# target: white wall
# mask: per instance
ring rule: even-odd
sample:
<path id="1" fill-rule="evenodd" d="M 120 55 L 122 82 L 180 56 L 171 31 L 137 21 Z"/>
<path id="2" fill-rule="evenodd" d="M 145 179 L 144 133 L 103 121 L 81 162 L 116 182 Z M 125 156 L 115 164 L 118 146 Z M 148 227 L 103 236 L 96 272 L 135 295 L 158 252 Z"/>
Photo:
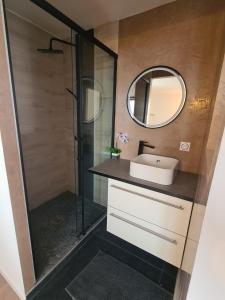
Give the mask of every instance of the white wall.
<path id="1" fill-rule="evenodd" d="M 192 273 L 193 268 L 197 250 L 198 245 L 200 237 L 202 225 L 205 214 L 205 205 L 197 204 L 199 203 L 194 203 L 191 219 L 188 233 L 187 240 L 185 247 L 183 260 L 182 262 L 181 269 L 190 274 Z"/>
<path id="2" fill-rule="evenodd" d="M 17 242 L 12 210 L 6 170 L 3 150 L 1 136 L 0 132 L 0 272 L 3 276 L 8 282 L 18 295 L 21 299 L 25 299 L 25 294 L 22 273 L 20 262 L 19 253 Z"/>
<path id="3" fill-rule="evenodd" d="M 225 162 L 225 130 L 224 132 L 219 153 L 214 174 L 210 191 L 204 220 L 195 262 L 189 289 L 188 293 L 187 300 L 225 300 L 225 178 L 224 174 Z"/>

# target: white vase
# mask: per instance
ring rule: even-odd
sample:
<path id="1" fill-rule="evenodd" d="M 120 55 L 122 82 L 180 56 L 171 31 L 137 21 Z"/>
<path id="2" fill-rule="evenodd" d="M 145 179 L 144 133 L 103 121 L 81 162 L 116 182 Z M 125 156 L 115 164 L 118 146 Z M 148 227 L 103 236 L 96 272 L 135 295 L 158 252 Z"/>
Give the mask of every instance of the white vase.
<path id="1" fill-rule="evenodd" d="M 111 159 L 112 159 L 116 160 L 120 158 L 120 153 L 111 153 Z"/>

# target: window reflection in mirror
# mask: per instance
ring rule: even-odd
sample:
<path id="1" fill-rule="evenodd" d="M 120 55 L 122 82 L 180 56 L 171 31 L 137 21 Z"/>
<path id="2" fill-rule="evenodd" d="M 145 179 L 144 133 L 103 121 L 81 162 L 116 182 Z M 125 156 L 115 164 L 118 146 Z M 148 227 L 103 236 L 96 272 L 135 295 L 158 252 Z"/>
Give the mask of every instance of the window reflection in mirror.
<path id="1" fill-rule="evenodd" d="M 184 82 L 180 75 L 171 69 L 163 67 L 156 67 L 146 71 L 138 76 L 138 77 L 132 84 L 128 93 L 128 109 L 131 116 L 138 123 L 146 127 L 155 128 L 163 126 L 175 119 L 180 112 L 184 104 L 186 96 L 186 90 Z"/>
<path id="2" fill-rule="evenodd" d="M 84 88 L 83 89 L 83 93 L 84 93 L 83 97 L 84 101 L 83 120 L 84 123 L 90 123 L 94 121 L 100 114 L 102 110 L 103 103 L 102 98 L 102 91 L 101 87 L 97 82 L 90 78 L 86 77 L 85 76 L 82 80 Z"/>

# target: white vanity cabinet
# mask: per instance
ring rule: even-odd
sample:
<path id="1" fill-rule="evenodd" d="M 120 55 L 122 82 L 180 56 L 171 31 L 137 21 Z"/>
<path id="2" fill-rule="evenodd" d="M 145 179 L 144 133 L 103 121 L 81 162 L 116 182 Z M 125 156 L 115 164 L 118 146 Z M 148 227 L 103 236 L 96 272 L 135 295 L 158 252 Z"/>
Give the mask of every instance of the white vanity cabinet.
<path id="1" fill-rule="evenodd" d="M 107 230 L 113 234 L 158 257 L 180 268 L 182 259 L 187 233 L 192 207 L 192 202 L 140 187 L 122 182 L 118 180 L 108 179 L 108 198 L 107 221 Z"/>

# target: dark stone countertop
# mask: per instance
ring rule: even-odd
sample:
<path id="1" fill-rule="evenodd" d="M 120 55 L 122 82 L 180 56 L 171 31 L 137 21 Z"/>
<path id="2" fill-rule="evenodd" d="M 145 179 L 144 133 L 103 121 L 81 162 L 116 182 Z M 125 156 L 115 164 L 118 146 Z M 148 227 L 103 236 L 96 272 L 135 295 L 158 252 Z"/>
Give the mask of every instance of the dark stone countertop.
<path id="1" fill-rule="evenodd" d="M 122 181 L 131 184 L 162 193 L 166 194 L 180 198 L 193 202 L 196 190 L 197 184 L 198 175 L 196 174 L 180 171 L 178 171 L 173 183 L 174 184 L 168 185 L 163 185 L 151 182 L 133 177 L 129 175 L 130 161 L 123 159 L 115 160 L 109 159 L 104 162 L 96 166 L 89 169 L 91 173 L 103 176 L 109 178 Z"/>

